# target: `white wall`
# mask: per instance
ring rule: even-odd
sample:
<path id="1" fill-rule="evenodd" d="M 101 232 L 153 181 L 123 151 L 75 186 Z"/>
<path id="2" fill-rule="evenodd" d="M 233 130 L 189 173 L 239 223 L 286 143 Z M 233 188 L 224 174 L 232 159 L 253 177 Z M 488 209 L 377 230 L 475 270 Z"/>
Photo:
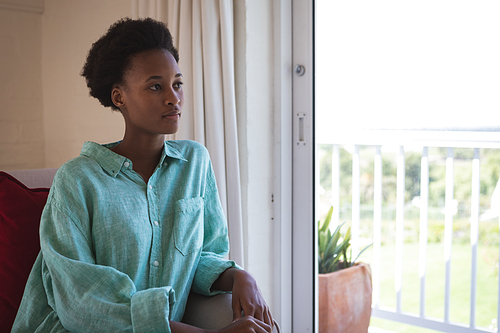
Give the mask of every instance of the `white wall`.
<path id="1" fill-rule="evenodd" d="M 122 17 L 130 15 L 130 2 L 121 0 L 92 0 L 78 1 L 56 0 L 45 0 L 45 9 L 42 19 L 42 74 L 44 109 L 43 115 L 45 136 L 45 167 L 58 167 L 68 160 L 79 155 L 83 143 L 88 140 L 103 143 L 115 141 L 122 139 L 124 127 L 121 114 L 110 109 L 102 107 L 96 99 L 89 97 L 84 78 L 79 75 L 84 63 L 88 51 L 93 43 L 103 34 L 110 24 Z"/>
<path id="2" fill-rule="evenodd" d="M 93 42 L 99 38 L 110 24 L 122 17 L 130 15 L 130 2 L 121 0 L 96 0 L 76 1 L 54 0 L 0 0 L 0 101 L 2 105 L 0 112 L 0 169 L 6 170 L 51 167 L 58 167 L 66 161 L 79 155 L 81 147 L 85 141 L 109 142 L 121 139 L 123 134 L 123 120 L 120 114 L 104 108 L 93 98 L 89 98 L 85 80 L 79 75 L 87 53 Z"/>
<path id="3" fill-rule="evenodd" d="M 5 170 L 28 168 L 40 168 L 44 166 L 44 135 L 42 122 L 43 116 L 41 53 L 41 17 L 43 1 L 0 1 L 0 134 L 0 169 Z"/>

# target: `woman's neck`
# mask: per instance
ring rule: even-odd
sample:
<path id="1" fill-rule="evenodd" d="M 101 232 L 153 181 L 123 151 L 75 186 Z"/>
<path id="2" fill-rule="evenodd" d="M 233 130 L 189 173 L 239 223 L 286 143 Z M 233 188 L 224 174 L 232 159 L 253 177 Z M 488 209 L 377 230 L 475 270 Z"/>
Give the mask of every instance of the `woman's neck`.
<path id="1" fill-rule="evenodd" d="M 131 160 L 133 164 L 133 170 L 137 172 L 144 180 L 147 183 L 158 164 L 161 157 L 162 151 L 164 148 L 164 142 L 165 138 L 163 135 L 155 137 L 143 138 L 135 138 L 133 139 L 125 135 L 124 139 L 117 145 L 110 150 Z"/>

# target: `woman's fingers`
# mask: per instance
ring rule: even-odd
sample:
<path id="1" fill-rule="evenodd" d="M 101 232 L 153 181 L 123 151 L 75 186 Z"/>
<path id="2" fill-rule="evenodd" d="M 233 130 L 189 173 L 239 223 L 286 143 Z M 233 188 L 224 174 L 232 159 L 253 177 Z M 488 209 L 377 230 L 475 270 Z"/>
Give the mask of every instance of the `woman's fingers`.
<path id="1" fill-rule="evenodd" d="M 264 322 L 272 327 L 273 325 L 273 321 L 272 316 L 268 307 L 265 303 L 263 304 L 259 304 L 253 305 L 255 304 L 243 302 L 241 303 L 234 298 L 233 299 L 233 322 L 239 319 L 243 316 L 250 316 Z"/>
<path id="2" fill-rule="evenodd" d="M 247 304 L 243 306 L 243 311 L 244 315 L 248 315 L 256 318 L 260 320 L 262 320 L 262 319 L 259 315 L 259 313 L 258 308 L 250 304 Z"/>
<path id="3" fill-rule="evenodd" d="M 229 333 L 230 332 L 236 333 L 237 332 L 244 332 L 267 333 L 272 333 L 272 327 L 264 322 L 259 320 L 254 317 L 246 315 L 242 318 L 234 322 L 230 325 L 224 329 L 219 332 Z"/>
<path id="4" fill-rule="evenodd" d="M 270 312 L 268 308 L 266 308 L 266 311 L 264 313 L 263 318 L 264 316 L 263 320 L 265 323 L 271 326 L 271 328 L 274 326 L 274 322 Z"/>
<path id="5" fill-rule="evenodd" d="M 248 272 L 241 270 L 236 270 L 233 275 L 232 299 L 233 315 L 233 320 L 237 320 L 244 316 L 251 316 L 264 323 L 272 329 L 273 323 L 269 308 L 266 303 L 257 285 L 255 280 Z"/>
<path id="6" fill-rule="evenodd" d="M 243 311 L 240 303 L 238 299 L 233 296 L 232 302 L 233 312 L 233 321 L 236 321 L 242 318 L 242 311 Z"/>

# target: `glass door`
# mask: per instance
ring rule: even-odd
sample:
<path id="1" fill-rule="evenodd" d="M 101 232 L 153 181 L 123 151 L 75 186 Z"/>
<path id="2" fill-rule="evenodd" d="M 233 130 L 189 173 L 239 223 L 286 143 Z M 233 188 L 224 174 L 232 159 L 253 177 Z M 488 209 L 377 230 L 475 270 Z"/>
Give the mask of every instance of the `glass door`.
<path id="1" fill-rule="evenodd" d="M 359 259 L 372 264 L 374 323 L 385 328 L 403 332 L 455 331 L 455 322 L 475 329 L 496 329 L 498 316 L 498 247 L 498 240 L 492 241 L 499 217 L 493 213 L 498 176 L 492 163 L 500 148 L 500 117 L 495 116 L 500 108 L 498 94 L 500 87 L 500 20 L 500 7 L 496 1 L 422 1 L 408 3 L 394 0 L 345 2 L 324 0 L 308 1 L 295 0 L 293 5 L 293 301 L 294 332 L 313 332 L 317 327 L 317 221 L 322 219 L 333 205 L 332 227 L 344 223 L 352 228 L 353 258 L 366 246 L 373 244 Z M 491 292 L 483 293 L 482 283 L 487 283 Z M 489 266 L 492 273 L 483 272 Z"/>

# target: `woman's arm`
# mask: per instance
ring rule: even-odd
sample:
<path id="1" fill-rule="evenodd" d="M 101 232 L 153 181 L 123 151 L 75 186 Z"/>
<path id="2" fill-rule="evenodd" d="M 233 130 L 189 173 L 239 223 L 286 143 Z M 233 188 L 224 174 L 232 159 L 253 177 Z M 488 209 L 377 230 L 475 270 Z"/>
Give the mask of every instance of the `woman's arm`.
<path id="1" fill-rule="evenodd" d="M 59 210 L 49 206 L 44 213 L 45 218 L 50 219 L 41 225 L 41 245 L 43 257 L 42 272 L 43 283 L 47 294 L 48 304 L 57 311 L 57 316 L 63 326 L 68 330 L 74 332 L 103 332 L 132 330 L 137 331 L 147 331 L 151 329 L 168 329 L 168 322 L 171 301 L 175 291 L 169 286 L 165 286 L 138 291 L 129 276 L 112 267 L 96 264 L 92 254 L 91 244 L 72 220 Z M 57 225 L 51 221 L 58 221 Z"/>
<path id="2" fill-rule="evenodd" d="M 40 280 L 36 282 L 36 290 L 46 295 L 48 305 L 44 308 L 30 307 L 31 314 L 43 320 L 49 310 L 55 311 L 57 318 L 65 329 L 74 332 L 100 332 L 169 330 L 170 306 L 173 302 L 175 292 L 172 286 L 164 286 L 139 290 L 128 274 L 112 265 L 115 253 L 124 254 L 120 251 L 108 251 L 96 250 L 96 244 L 112 244 L 111 237 L 116 239 L 115 245 L 138 244 L 139 234 L 132 232 L 125 232 L 117 236 L 101 232 L 98 239 L 93 233 L 98 225 L 96 216 L 109 216 L 109 220 L 116 218 L 108 214 L 107 205 L 99 200 L 102 198 L 95 195 L 96 191 L 89 184 L 96 183 L 103 178 L 90 167 L 80 158 L 61 167 L 56 176 L 40 222 L 41 267 Z M 127 256 L 127 261 L 134 262 L 135 257 Z"/>
<path id="3" fill-rule="evenodd" d="M 170 328 L 172 333 L 209 333 L 214 332 L 216 331 L 212 331 L 206 330 L 192 326 L 183 323 L 172 321 L 170 321 Z"/>
<path id="4" fill-rule="evenodd" d="M 263 322 L 272 327 L 273 321 L 270 311 L 260 291 L 254 278 L 247 272 L 243 270 L 235 268 L 229 268 L 222 273 L 212 286 L 212 290 L 231 291 L 232 293 L 233 318 L 235 321 L 242 318 L 242 311 L 245 316 L 251 316 Z"/>
<path id="5" fill-rule="evenodd" d="M 229 245 L 226 221 L 219 197 L 214 174 L 210 161 L 208 159 L 205 191 L 203 195 L 205 205 L 204 226 L 204 240 L 203 249 L 193 283 L 193 291 L 203 295 L 210 295 L 222 291 L 232 292 L 233 317 L 234 322 L 221 332 L 271 332 L 273 322 L 269 310 L 253 277 L 245 271 L 238 268 L 234 262 L 224 259 L 229 251 Z M 246 315 L 242 319 L 242 312 Z"/>

